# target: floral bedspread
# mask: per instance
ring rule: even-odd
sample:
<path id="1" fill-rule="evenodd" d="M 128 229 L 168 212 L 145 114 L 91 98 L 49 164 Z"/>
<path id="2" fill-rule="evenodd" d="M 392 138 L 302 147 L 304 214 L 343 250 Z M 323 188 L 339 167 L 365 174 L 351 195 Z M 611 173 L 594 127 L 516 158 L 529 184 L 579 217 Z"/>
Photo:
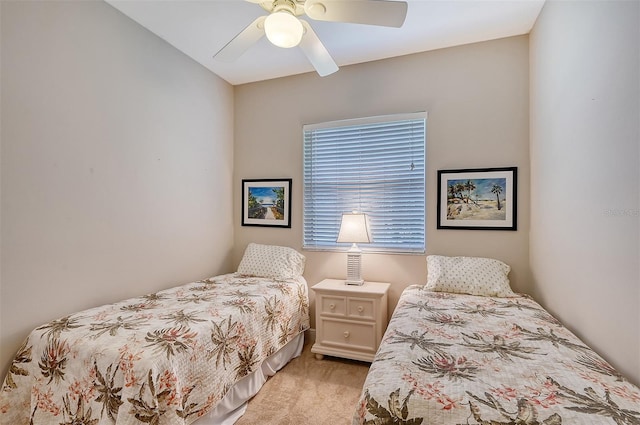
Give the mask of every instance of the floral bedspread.
<path id="1" fill-rule="evenodd" d="M 91 425 L 190 424 L 213 408 L 235 382 L 259 367 L 264 359 L 278 350 L 309 326 L 307 286 L 304 280 L 279 281 L 228 274 L 85 311 L 56 320 L 34 329 L 15 357 L 0 392 L 0 424 L 15 425 Z"/>
<path id="2" fill-rule="evenodd" d="M 640 424 L 640 389 L 627 381 L 608 364 L 533 300 L 525 296 L 514 298 L 494 298 L 425 291 L 418 286 L 410 286 L 403 292 L 368 375 L 353 420 L 354 424 L 494 425 L 623 424 Z"/>

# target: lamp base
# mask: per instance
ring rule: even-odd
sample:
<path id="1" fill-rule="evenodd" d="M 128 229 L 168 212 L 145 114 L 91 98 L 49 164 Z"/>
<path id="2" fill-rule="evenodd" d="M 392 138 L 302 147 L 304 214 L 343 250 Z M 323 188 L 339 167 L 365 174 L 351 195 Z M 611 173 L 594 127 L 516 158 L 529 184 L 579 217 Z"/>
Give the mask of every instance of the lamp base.
<path id="1" fill-rule="evenodd" d="M 345 280 L 345 284 L 350 285 L 363 285 L 363 280 L 361 277 L 361 252 L 355 243 L 354 243 L 351 249 L 347 253 L 347 279 Z"/>

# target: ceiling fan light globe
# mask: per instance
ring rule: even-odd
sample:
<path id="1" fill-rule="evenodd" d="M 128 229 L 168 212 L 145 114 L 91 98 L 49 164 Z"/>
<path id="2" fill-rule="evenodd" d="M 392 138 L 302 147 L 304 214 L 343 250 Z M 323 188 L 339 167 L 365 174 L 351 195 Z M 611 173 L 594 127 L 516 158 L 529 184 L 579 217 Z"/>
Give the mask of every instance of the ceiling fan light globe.
<path id="1" fill-rule="evenodd" d="M 264 27 L 266 35 L 270 42 L 278 47 L 289 48 L 297 46 L 301 41 L 304 31 L 303 26 L 299 19 L 292 14 L 286 11 L 279 11 L 271 14 L 267 17 L 264 23 Z"/>

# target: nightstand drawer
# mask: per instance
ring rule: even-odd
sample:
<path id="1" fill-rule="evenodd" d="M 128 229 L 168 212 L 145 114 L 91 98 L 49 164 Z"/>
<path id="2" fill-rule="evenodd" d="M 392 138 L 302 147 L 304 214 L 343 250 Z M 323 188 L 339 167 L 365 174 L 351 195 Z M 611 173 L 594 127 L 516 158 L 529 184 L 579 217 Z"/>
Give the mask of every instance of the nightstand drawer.
<path id="1" fill-rule="evenodd" d="M 346 298 L 342 297 L 326 295 L 320 295 L 320 314 L 327 314 L 344 316 L 346 313 Z"/>
<path id="2" fill-rule="evenodd" d="M 375 320 L 375 304 L 373 299 L 358 298 L 349 297 L 347 300 L 347 311 L 348 316 L 363 319 Z"/>
<path id="3" fill-rule="evenodd" d="M 320 335 L 322 345 L 330 345 L 337 346 L 354 350 L 375 352 L 377 348 L 376 339 L 376 323 L 371 323 L 350 321 L 335 319 L 321 319 L 321 323 L 322 335 Z"/>

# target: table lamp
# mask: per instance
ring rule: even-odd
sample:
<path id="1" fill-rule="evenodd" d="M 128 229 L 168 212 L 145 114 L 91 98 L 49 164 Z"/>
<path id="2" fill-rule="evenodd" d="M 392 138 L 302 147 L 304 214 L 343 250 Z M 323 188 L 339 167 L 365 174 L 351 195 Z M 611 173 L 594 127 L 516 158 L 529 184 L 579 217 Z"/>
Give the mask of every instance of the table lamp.
<path id="1" fill-rule="evenodd" d="M 356 243 L 371 243 L 371 238 L 368 219 L 366 213 L 360 213 L 355 212 L 351 213 L 343 213 L 339 232 L 337 240 L 338 243 L 353 243 L 347 254 L 347 278 L 344 284 L 351 285 L 362 285 L 364 281 L 361 277 L 361 250 Z"/>

